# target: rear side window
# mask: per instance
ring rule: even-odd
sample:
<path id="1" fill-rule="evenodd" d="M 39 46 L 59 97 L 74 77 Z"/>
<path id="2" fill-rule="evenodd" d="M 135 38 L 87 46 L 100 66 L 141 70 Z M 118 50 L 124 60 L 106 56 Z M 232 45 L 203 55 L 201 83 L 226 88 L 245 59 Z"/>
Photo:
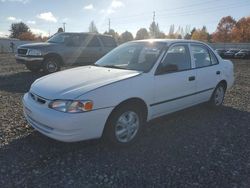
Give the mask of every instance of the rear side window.
<path id="1" fill-rule="evenodd" d="M 101 36 L 100 38 L 102 42 L 105 47 L 116 47 L 117 46 L 115 41 L 114 38 L 106 36 Z"/>
<path id="2" fill-rule="evenodd" d="M 209 66 L 212 64 L 211 61 L 209 52 L 207 48 L 203 46 L 199 45 L 191 45 L 191 52 L 194 58 L 195 62 L 196 68 L 199 68 Z"/>
<path id="3" fill-rule="evenodd" d="M 211 50 L 210 49 L 210 53 L 211 61 L 212 65 L 218 64 L 219 63 L 217 58 Z"/>
<path id="4" fill-rule="evenodd" d="M 91 38 L 87 37 L 90 38 L 86 41 L 89 41 L 87 43 L 87 47 L 101 47 L 100 43 L 97 37 L 95 36 L 91 36 Z"/>
<path id="5" fill-rule="evenodd" d="M 165 58 L 163 61 L 163 66 L 175 66 L 177 70 L 178 71 L 187 70 L 191 68 L 191 64 L 189 51 L 187 45 L 175 45 L 169 49 Z"/>

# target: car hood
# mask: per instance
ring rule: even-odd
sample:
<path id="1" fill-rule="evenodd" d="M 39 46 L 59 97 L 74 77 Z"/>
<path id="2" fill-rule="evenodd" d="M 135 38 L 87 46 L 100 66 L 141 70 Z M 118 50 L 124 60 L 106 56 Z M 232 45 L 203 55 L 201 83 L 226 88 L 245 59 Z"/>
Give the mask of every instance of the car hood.
<path id="1" fill-rule="evenodd" d="M 81 67 L 70 69 L 45 76 L 38 79 L 32 84 L 30 91 L 31 92 L 46 99 L 52 100 L 55 99 L 74 99 L 85 93 L 105 85 L 113 83 L 118 81 L 136 76 L 142 73 L 141 72 L 130 70 L 126 70 L 110 68 L 91 66 L 85 66 Z"/>
<path id="2" fill-rule="evenodd" d="M 21 45 L 20 44 L 19 48 L 29 48 L 36 49 L 46 47 L 59 45 L 55 43 L 41 42 L 43 43 L 32 43 Z"/>

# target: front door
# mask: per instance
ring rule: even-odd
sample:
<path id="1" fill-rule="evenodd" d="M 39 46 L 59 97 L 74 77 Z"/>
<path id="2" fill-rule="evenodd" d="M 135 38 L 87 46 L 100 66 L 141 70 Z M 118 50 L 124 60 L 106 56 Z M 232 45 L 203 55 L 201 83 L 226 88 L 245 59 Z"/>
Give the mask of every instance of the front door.
<path id="1" fill-rule="evenodd" d="M 195 101 L 196 85 L 196 70 L 192 69 L 189 48 L 187 44 L 176 44 L 170 48 L 165 57 L 158 67 L 154 80 L 155 89 L 155 93 L 154 102 L 150 105 L 152 112 L 152 118 L 156 117 L 172 112 L 179 110 L 192 105 Z"/>

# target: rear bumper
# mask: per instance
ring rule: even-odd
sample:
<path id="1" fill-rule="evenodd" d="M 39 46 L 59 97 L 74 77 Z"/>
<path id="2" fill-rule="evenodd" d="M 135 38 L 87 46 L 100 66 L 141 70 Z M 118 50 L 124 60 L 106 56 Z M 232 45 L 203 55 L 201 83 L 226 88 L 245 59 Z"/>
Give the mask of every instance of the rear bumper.
<path id="1" fill-rule="evenodd" d="M 15 55 L 16 62 L 20 64 L 25 64 L 31 62 L 36 63 L 40 63 L 45 59 L 42 57 L 35 57 L 23 56 Z"/>

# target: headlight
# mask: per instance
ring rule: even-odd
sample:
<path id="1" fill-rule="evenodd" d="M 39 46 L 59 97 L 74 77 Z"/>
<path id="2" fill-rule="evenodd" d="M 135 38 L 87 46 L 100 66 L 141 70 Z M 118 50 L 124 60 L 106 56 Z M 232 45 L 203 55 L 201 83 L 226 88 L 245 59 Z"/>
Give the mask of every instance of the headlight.
<path id="1" fill-rule="evenodd" d="M 70 113 L 76 113 L 90 111 L 93 109 L 93 102 L 88 100 L 87 101 L 75 100 L 54 100 L 56 101 L 52 101 L 49 105 L 49 107 L 58 111 Z"/>
<path id="2" fill-rule="evenodd" d="M 29 49 L 28 51 L 28 55 L 35 56 L 41 56 L 42 54 L 40 50 L 33 49 Z"/>

